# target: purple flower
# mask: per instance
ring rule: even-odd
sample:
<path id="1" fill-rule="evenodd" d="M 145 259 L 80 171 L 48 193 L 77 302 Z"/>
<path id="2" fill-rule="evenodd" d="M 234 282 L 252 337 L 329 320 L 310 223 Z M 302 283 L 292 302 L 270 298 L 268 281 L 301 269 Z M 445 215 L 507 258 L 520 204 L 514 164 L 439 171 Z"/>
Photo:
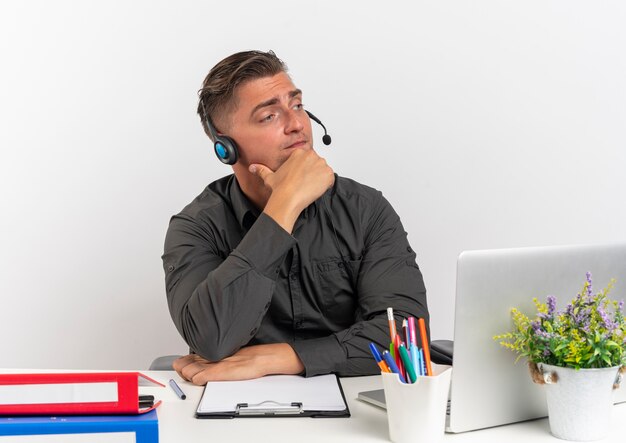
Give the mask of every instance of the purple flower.
<path id="1" fill-rule="evenodd" d="M 573 316 L 573 319 L 576 324 L 582 327 L 589 326 L 591 319 L 591 310 L 588 306 L 587 308 L 579 310 L 578 314 Z"/>
<path id="2" fill-rule="evenodd" d="M 543 350 L 543 357 L 545 358 L 549 357 L 551 353 L 550 349 L 547 348 Z"/>
<path id="3" fill-rule="evenodd" d="M 541 330 L 541 323 L 538 321 L 532 321 L 531 324 L 532 328 L 535 333 Z"/>
<path id="4" fill-rule="evenodd" d="M 549 339 L 553 336 L 552 335 L 544 330 L 540 321 L 532 321 L 531 324 L 533 330 L 533 334 L 538 337 L 541 338 L 545 339 Z"/>
<path id="5" fill-rule="evenodd" d="M 593 296 L 592 289 L 592 274 L 589 272 L 586 273 L 587 287 L 587 295 L 588 297 L 592 297 Z"/>
<path id="6" fill-rule="evenodd" d="M 547 298 L 548 313 L 547 314 L 550 318 L 554 315 L 556 308 L 556 297 L 550 294 Z"/>
<path id="7" fill-rule="evenodd" d="M 609 333 L 613 331 L 617 326 L 616 322 L 612 321 L 609 314 L 604 310 L 603 306 L 599 305 L 601 306 L 598 306 L 597 311 L 601 318 L 605 326 Z"/>

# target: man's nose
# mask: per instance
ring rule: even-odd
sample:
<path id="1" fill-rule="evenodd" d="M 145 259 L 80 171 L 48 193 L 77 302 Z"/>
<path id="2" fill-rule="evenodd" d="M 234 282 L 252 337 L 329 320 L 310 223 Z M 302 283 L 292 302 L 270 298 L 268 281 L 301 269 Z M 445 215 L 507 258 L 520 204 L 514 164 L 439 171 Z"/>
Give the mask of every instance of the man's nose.
<path id="1" fill-rule="evenodd" d="M 302 112 L 298 112 L 292 109 L 287 112 L 285 128 L 285 133 L 295 132 L 299 132 L 304 128 L 304 124 L 301 120 L 306 115 Z"/>

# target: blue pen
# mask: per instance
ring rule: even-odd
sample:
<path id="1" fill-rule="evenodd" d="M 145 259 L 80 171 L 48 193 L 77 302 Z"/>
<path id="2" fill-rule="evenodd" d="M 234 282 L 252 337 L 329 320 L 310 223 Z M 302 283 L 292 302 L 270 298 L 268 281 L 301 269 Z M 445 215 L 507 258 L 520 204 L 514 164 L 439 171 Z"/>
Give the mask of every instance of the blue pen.
<path id="1" fill-rule="evenodd" d="M 410 348 L 410 352 L 412 361 L 415 371 L 417 375 L 422 375 L 421 369 L 420 367 L 419 356 L 417 346 L 411 344 Z"/>
<path id="2" fill-rule="evenodd" d="M 381 356 L 375 344 L 370 342 L 369 346 L 370 348 L 371 353 L 372 353 L 377 364 L 380 368 L 382 373 L 383 372 L 390 372 L 389 367 L 388 369 L 387 365 Z"/>
<path id="3" fill-rule="evenodd" d="M 421 363 L 419 357 L 419 347 L 417 346 L 412 346 L 411 351 L 412 356 L 414 359 L 414 363 L 416 368 L 416 372 L 418 376 L 422 376 Z"/>
<path id="4" fill-rule="evenodd" d="M 379 351 L 375 345 L 375 344 L 370 342 L 369 345 L 369 347 L 377 363 L 381 361 L 382 359 L 381 355 L 380 355 Z"/>
<path id="5" fill-rule="evenodd" d="M 427 371 L 425 361 L 423 350 L 424 349 L 419 349 L 419 355 L 421 370 L 422 375 L 427 375 Z"/>
<path id="6" fill-rule="evenodd" d="M 384 351 L 382 355 L 383 358 L 392 372 L 399 375 L 399 377 L 402 383 L 406 383 L 406 381 L 402 374 L 400 372 L 393 358 L 389 352 L 388 351 Z"/>

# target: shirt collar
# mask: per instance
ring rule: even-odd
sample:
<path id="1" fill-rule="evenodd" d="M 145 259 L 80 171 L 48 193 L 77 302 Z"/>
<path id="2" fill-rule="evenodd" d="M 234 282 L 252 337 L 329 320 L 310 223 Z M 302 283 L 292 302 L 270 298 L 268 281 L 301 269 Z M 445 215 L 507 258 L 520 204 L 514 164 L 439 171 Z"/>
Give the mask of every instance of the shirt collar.
<path id="1" fill-rule="evenodd" d="M 232 174 L 229 186 L 229 195 L 231 204 L 236 218 L 241 227 L 242 227 L 246 230 L 250 229 L 256 218 L 260 215 L 260 211 L 252 204 L 242 191 L 234 174 Z"/>

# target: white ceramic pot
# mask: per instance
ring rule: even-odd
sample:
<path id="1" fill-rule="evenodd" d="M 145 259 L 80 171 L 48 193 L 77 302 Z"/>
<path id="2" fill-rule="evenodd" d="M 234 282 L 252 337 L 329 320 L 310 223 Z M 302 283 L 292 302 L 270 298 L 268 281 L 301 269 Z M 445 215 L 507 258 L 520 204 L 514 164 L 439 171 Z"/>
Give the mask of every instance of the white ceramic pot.
<path id="1" fill-rule="evenodd" d="M 544 376 L 551 433 L 558 438 L 573 441 L 592 441 L 604 438 L 609 434 L 613 403 L 613 386 L 617 379 L 619 367 L 596 369 L 581 369 L 577 370 L 544 364 L 538 364 L 539 370 Z"/>

